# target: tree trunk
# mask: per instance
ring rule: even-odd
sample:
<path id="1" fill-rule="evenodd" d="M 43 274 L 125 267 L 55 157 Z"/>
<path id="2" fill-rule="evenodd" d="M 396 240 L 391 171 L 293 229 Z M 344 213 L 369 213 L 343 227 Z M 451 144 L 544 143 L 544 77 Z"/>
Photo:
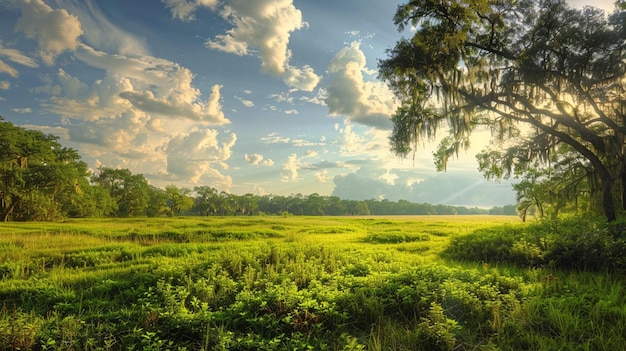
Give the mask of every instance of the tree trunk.
<path id="1" fill-rule="evenodd" d="M 621 192 L 622 208 L 622 212 L 626 212 L 626 169 L 624 169 L 621 174 Z"/>
<path id="2" fill-rule="evenodd" d="M 4 222 L 8 222 L 9 218 L 13 211 L 17 203 L 18 202 L 12 202 L 10 206 L 4 210 L 1 214 L 2 218 Z"/>
<path id="3" fill-rule="evenodd" d="M 605 216 L 610 223 L 616 220 L 616 212 L 615 205 L 613 199 L 613 193 L 612 178 L 608 172 L 604 172 L 600 171 L 600 176 L 602 183 L 602 204 Z"/>

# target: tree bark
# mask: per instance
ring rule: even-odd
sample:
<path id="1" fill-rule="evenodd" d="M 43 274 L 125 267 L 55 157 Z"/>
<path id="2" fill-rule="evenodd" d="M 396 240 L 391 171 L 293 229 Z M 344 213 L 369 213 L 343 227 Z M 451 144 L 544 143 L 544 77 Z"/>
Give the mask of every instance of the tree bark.
<path id="1" fill-rule="evenodd" d="M 621 174 L 621 187 L 622 207 L 622 211 L 625 212 L 626 212 L 626 169 L 624 169 Z"/>
<path id="2" fill-rule="evenodd" d="M 600 176 L 602 183 L 602 205 L 604 210 L 604 214 L 608 221 L 612 222 L 616 220 L 616 214 L 615 205 L 613 199 L 613 191 L 612 180 L 609 174 L 608 176 L 600 174 L 602 175 Z"/>
<path id="3" fill-rule="evenodd" d="M 2 214 L 1 213 L 4 222 L 8 222 L 9 218 L 13 211 L 17 203 L 18 202 L 12 202 L 10 206 L 3 211 Z"/>

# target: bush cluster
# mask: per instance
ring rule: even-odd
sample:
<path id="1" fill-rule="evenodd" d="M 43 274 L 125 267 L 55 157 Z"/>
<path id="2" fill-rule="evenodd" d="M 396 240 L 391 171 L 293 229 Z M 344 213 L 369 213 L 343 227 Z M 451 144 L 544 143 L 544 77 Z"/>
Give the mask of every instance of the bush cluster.
<path id="1" fill-rule="evenodd" d="M 535 267 L 546 266 L 565 269 L 578 269 L 594 271 L 626 271 L 626 236 L 624 230 L 624 221 L 619 221 L 608 224 L 600 219 L 573 217 L 563 219 L 544 221 L 524 226 L 502 226 L 475 230 L 471 234 L 453 238 L 450 245 L 441 254 L 447 258 L 466 261 L 476 261 L 489 264 L 511 264 L 521 267 Z"/>

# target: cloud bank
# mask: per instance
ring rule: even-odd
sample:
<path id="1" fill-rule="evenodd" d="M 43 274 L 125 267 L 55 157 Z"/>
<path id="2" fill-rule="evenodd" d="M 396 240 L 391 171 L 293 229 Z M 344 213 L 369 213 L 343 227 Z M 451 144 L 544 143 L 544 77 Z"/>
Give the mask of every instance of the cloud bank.
<path id="1" fill-rule="evenodd" d="M 395 172 L 392 177 L 393 181 L 389 181 L 386 170 L 371 170 L 363 168 L 357 172 L 334 177 L 335 188 L 332 195 L 345 199 L 363 200 L 374 199 L 380 200 L 385 199 L 392 201 L 405 200 L 416 203 L 440 204 L 473 207 L 483 207 L 502 206 L 516 203 L 515 196 L 511 189 L 511 184 L 507 182 L 497 183 L 485 181 L 480 174 L 472 175 L 459 172 L 439 173 L 429 176 L 422 180 L 415 180 L 415 172 Z"/>

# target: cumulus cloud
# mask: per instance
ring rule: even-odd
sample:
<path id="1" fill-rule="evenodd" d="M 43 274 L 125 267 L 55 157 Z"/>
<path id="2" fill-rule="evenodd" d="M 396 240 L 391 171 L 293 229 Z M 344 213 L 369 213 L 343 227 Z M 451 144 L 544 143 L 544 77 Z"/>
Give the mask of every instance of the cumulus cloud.
<path id="1" fill-rule="evenodd" d="M 296 154 L 291 154 L 283 164 L 281 175 L 281 182 L 295 182 L 299 181 L 299 171 L 301 167 L 301 163 Z"/>
<path id="2" fill-rule="evenodd" d="M 172 17 L 184 21 L 191 21 L 195 19 L 194 12 L 200 7 L 208 7 L 214 10 L 217 5 L 218 0 L 161 0 L 165 5 L 172 13 Z"/>
<path id="3" fill-rule="evenodd" d="M 113 167 L 129 168 L 133 172 L 144 174 L 158 187 L 175 182 L 182 184 L 202 182 L 227 191 L 232 185 L 232 178 L 224 174 L 237 139 L 236 134 L 208 128 L 229 123 L 221 107 L 221 84 L 213 84 L 209 91 L 202 91 L 194 85 L 194 74 L 188 69 L 172 61 L 152 56 L 148 51 L 142 39 L 119 28 L 110 21 L 95 1 L 78 2 L 69 0 L 58 0 L 54 2 L 60 9 L 53 9 L 41 0 L 15 0 L 21 14 L 14 29 L 37 42 L 38 54 L 47 65 L 52 65 L 60 54 L 68 52 L 100 76 L 86 80 L 59 68 L 56 74 L 44 75 L 42 85 L 31 89 L 37 94 L 42 108 L 61 117 L 64 144 L 79 149 L 87 162 Z M 37 61 L 0 43 L 0 72 L 16 77 L 19 73 L 11 63 L 34 68 L 38 67 Z M 187 1 L 163 1 L 177 19 L 188 18 L 198 6 L 214 6 L 218 1 Z M 1 81 L 0 88 L 10 89 L 10 82 Z M 32 112 L 25 109 L 14 109 L 20 113 Z"/>
<path id="4" fill-rule="evenodd" d="M 263 155 L 257 154 L 245 154 L 244 157 L 245 161 L 250 164 L 255 165 L 273 166 L 274 164 L 273 160 L 269 159 L 265 159 Z"/>
<path id="5" fill-rule="evenodd" d="M 80 22 L 77 17 L 69 13 L 64 9 L 53 9 L 41 0 L 18 0 L 18 5 L 21 10 L 21 17 L 16 21 L 15 30 L 23 32 L 28 38 L 37 40 L 40 49 L 39 54 L 43 61 L 48 65 L 52 65 L 58 55 L 68 50 L 72 51 L 75 50 L 79 43 L 79 38 L 83 33 Z"/>
<path id="6" fill-rule="evenodd" d="M 314 175 L 317 181 L 318 182 L 322 183 L 326 183 L 330 179 L 329 175 L 329 171 L 326 169 L 323 170 L 318 172 L 317 171 Z"/>
<path id="7" fill-rule="evenodd" d="M 198 101 L 191 101 L 187 96 L 182 99 L 177 99 L 175 95 L 161 98 L 157 98 L 151 91 L 147 91 L 140 93 L 129 91 L 125 91 L 119 94 L 120 97 L 127 100 L 136 108 L 148 113 L 156 114 L 173 118 L 182 117 L 201 122 L 206 122 L 216 125 L 228 123 L 228 121 L 225 117 L 220 102 L 220 91 L 221 85 L 216 84 L 212 88 L 208 101 L 205 103 Z"/>
<path id="8" fill-rule="evenodd" d="M 193 86 L 193 75 L 190 70 L 170 61 L 149 56 L 129 57 L 117 54 L 113 55 L 98 51 L 81 43 L 75 54 L 77 58 L 93 67 L 101 68 L 107 72 L 105 78 L 95 81 L 90 87 L 60 69 L 58 77 L 59 82 L 58 86 L 49 85 L 39 90 L 61 90 L 63 97 L 53 97 L 47 104 L 51 110 L 62 115 L 95 120 L 103 116 L 118 115 L 131 107 L 149 114 L 173 118 L 181 118 L 212 125 L 221 125 L 229 123 L 222 110 L 220 99 L 221 85 L 214 84 L 206 101 L 201 100 L 201 91 Z"/>
<path id="9" fill-rule="evenodd" d="M 335 75 L 325 92 L 326 96 L 324 100 L 331 116 L 343 116 L 351 121 L 384 130 L 391 129 L 390 117 L 395 111 L 395 106 L 393 95 L 381 81 L 366 81 L 364 76 L 374 73 L 367 69 L 365 56 L 361 50 L 359 42 L 353 42 L 350 47 L 343 48 L 334 57 L 328 67 L 328 72 Z"/>
<path id="10" fill-rule="evenodd" d="M 206 40 L 206 46 L 212 49 L 243 56 L 253 52 L 258 55 L 261 61 L 261 72 L 282 78 L 287 85 L 305 91 L 312 91 L 317 85 L 320 79 L 310 66 L 299 67 L 292 67 L 289 63 L 291 52 L 288 48 L 290 36 L 293 31 L 301 29 L 306 25 L 302 18 L 302 13 L 293 5 L 292 0 L 258 0 L 254 1 L 226 0 L 220 11 L 220 15 L 231 24 L 232 28 L 212 39 Z"/>
<path id="11" fill-rule="evenodd" d="M 288 67 L 282 75 L 283 80 L 288 86 L 296 88 L 300 90 L 312 92 L 318 84 L 320 80 L 319 76 L 315 74 L 313 69 L 309 66 L 305 66 L 301 68 L 292 67 Z"/>
<path id="12" fill-rule="evenodd" d="M 241 97 L 236 97 L 244 106 L 250 108 L 254 107 L 254 102 L 251 100 L 246 99 Z"/>
<path id="13" fill-rule="evenodd" d="M 218 139 L 219 134 L 216 130 L 210 129 L 196 129 L 189 133 L 181 133 L 170 140 L 164 150 L 167 155 L 167 169 L 168 173 L 178 179 L 189 179 L 194 183 L 198 183 L 203 175 L 215 175 L 215 165 L 219 165 L 223 168 L 229 167 L 223 162 L 230 158 L 231 154 L 231 149 L 234 145 L 237 139 L 235 134 L 228 134 L 221 140 Z"/>
<path id="14" fill-rule="evenodd" d="M 119 117 L 133 106 L 117 95 L 133 86 L 128 78 L 121 77 L 114 75 L 107 75 L 104 79 L 98 80 L 90 84 L 85 83 L 60 68 L 55 80 L 35 89 L 39 93 L 47 93 L 52 95 L 41 105 L 46 109 L 67 118 L 73 118 L 82 120 L 95 121 L 102 119 Z"/>
<path id="15" fill-rule="evenodd" d="M 228 122 L 222 111 L 220 103 L 220 85 L 214 85 L 207 100 L 201 99 L 201 91 L 193 86 L 193 74 L 187 69 L 169 61 L 149 56 L 129 57 L 122 55 L 111 55 L 80 44 L 75 53 L 76 57 L 90 66 L 105 70 L 105 77 L 89 82 L 84 82 L 61 69 L 56 76 L 52 76 L 45 80 L 46 84 L 33 90 L 41 94 L 50 94 L 42 104 L 43 108 L 62 116 L 65 123 L 69 145 L 79 145 L 81 152 L 87 159 L 98 160 L 107 166 L 128 168 L 153 180 L 155 185 L 163 186 L 173 182 L 193 184 L 201 181 L 213 184 L 221 189 L 230 189 L 233 180 L 218 169 L 227 169 L 232 147 L 236 141 L 236 135 L 228 133 L 219 137 L 215 130 L 205 128 L 209 125 L 222 125 Z"/>

